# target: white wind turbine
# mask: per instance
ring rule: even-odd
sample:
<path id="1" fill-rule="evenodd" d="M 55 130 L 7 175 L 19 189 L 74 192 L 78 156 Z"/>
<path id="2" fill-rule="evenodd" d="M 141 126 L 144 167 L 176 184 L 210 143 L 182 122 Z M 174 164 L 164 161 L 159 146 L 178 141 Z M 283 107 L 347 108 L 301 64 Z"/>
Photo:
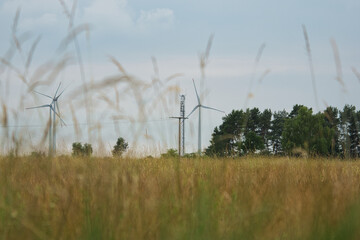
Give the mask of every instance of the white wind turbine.
<path id="1" fill-rule="evenodd" d="M 65 88 L 58 96 L 57 94 L 59 89 L 61 85 L 61 83 L 59 83 L 59 85 L 54 95 L 54 97 L 35 91 L 34 92 L 49 98 L 53 101 L 49 104 L 33 107 L 28 108 L 26 109 L 31 109 L 49 107 L 50 116 L 49 117 L 50 124 L 49 129 L 49 154 L 50 156 L 56 153 L 56 116 L 58 116 L 58 117 L 63 124 L 66 125 L 62 118 L 59 116 L 60 112 L 58 104 L 58 98 L 62 95 L 65 90 Z"/>
<path id="2" fill-rule="evenodd" d="M 199 111 L 198 128 L 198 154 L 201 155 L 201 108 L 203 108 L 213 110 L 224 113 L 226 112 L 217 109 L 205 106 L 201 104 L 201 101 L 196 88 L 194 80 L 192 78 L 195 91 L 197 98 L 198 104 L 190 113 L 187 117 L 187 118 L 198 108 L 199 108 L 198 113 Z"/>

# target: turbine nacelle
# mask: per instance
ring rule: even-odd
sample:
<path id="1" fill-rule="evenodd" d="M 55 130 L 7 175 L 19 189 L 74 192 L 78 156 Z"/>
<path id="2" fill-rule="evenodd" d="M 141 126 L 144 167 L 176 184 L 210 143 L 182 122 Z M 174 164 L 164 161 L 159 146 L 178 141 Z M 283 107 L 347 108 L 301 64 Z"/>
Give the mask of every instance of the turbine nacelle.
<path id="1" fill-rule="evenodd" d="M 61 123 L 65 125 L 66 127 L 66 124 L 62 118 L 61 118 L 60 114 L 60 110 L 57 102 L 60 96 L 62 95 L 66 88 L 58 95 L 57 94 L 60 88 L 61 84 L 61 82 L 60 82 L 58 87 L 53 97 L 50 96 L 34 90 L 34 92 L 38 94 L 46 97 L 51 99 L 52 101 L 48 106 L 51 108 L 54 113 L 58 116 L 61 121 Z M 42 106 L 47 106 L 45 105 L 44 105 Z"/>

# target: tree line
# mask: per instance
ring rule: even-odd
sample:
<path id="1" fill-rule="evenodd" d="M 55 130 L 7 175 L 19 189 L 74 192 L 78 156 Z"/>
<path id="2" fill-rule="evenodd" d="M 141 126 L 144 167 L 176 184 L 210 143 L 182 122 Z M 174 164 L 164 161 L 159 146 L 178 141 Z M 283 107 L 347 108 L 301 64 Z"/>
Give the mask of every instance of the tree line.
<path id="1" fill-rule="evenodd" d="M 272 112 L 269 108 L 261 112 L 258 108 L 242 110 L 234 110 L 223 118 L 223 123 L 214 129 L 209 147 L 205 151 L 205 155 L 222 157 L 231 156 L 240 156 L 248 154 L 299 155 L 353 158 L 360 157 L 359 137 L 360 115 L 360 111 L 356 111 L 355 106 L 349 105 L 345 105 L 341 111 L 335 107 L 328 107 L 322 112 L 314 113 L 312 109 L 302 105 L 295 105 L 290 113 L 284 110 Z"/>

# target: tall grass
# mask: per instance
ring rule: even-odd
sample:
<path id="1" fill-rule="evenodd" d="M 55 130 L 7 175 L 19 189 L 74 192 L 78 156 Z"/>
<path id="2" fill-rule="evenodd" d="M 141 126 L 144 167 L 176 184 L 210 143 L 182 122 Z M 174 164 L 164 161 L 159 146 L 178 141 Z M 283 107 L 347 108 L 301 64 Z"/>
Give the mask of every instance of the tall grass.
<path id="1" fill-rule="evenodd" d="M 360 235 L 360 162 L 312 160 L 292 160 L 285 158 L 248 158 L 240 160 L 218 159 L 142 159 L 82 158 L 60 157 L 52 159 L 24 157 L 3 158 L 0 162 L 0 239 L 7 239 L 359 239 Z"/>

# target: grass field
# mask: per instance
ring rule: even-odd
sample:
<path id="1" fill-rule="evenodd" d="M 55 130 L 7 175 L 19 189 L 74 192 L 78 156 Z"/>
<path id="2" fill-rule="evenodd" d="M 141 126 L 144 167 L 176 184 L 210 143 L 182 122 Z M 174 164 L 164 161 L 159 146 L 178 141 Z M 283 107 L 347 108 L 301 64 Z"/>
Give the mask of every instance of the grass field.
<path id="1" fill-rule="evenodd" d="M 305 160 L 299 159 L 251 157 L 239 159 L 140 159 L 88 158 L 57 157 L 53 159 L 24 157 L 0 157 L 0 239 L 7 239 L 360 239 L 360 162 L 318 159 Z"/>

